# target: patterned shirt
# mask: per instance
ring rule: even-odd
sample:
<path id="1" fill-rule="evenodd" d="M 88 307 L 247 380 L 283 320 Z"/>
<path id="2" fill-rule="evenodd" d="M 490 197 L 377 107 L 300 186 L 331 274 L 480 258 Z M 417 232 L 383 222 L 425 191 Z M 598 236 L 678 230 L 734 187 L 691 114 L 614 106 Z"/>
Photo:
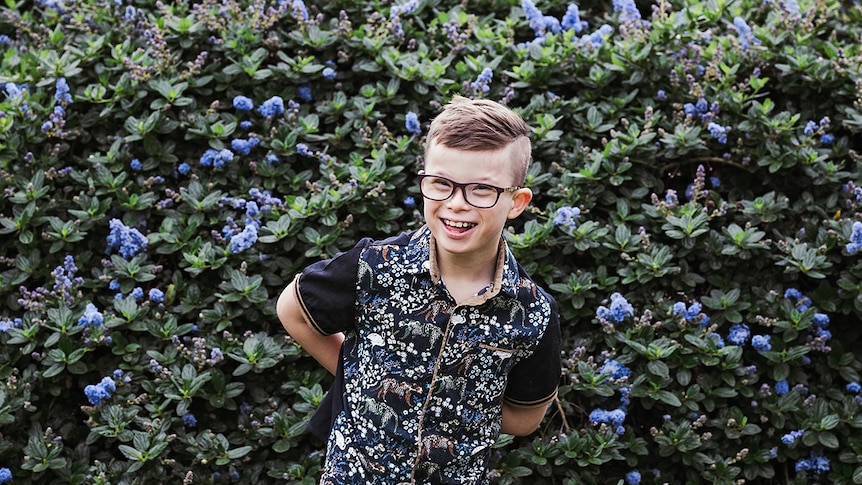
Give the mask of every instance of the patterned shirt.
<path id="1" fill-rule="evenodd" d="M 503 400 L 517 406 L 537 406 L 554 399 L 561 374 L 559 324 L 555 300 L 528 277 L 501 238 L 495 278 L 487 288 L 469 300 L 456 305 L 437 272 L 434 240 L 428 227 L 382 241 L 362 240 L 354 248 L 331 259 L 311 264 L 297 279 L 295 287 L 302 310 L 309 324 L 323 335 L 346 333 L 335 383 L 313 421 L 328 430 L 327 458 L 321 483 L 350 484 L 454 483 L 461 484 L 487 484 L 487 465 L 492 445 L 499 438 Z"/>

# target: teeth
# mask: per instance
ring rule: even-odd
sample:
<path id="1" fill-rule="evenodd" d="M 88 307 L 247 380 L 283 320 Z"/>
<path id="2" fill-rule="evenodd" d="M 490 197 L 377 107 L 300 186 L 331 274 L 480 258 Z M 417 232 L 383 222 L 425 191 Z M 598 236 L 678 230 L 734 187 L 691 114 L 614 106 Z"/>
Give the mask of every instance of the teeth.
<path id="1" fill-rule="evenodd" d="M 465 222 L 461 222 L 446 220 L 444 220 L 444 223 L 448 226 L 458 228 L 467 228 L 475 226 L 475 224 L 473 223 Z"/>

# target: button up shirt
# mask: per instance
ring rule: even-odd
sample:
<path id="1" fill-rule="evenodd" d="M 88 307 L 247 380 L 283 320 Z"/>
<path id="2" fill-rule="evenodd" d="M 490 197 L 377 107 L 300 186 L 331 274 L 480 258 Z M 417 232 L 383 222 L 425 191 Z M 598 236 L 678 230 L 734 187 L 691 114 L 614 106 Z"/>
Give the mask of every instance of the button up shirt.
<path id="1" fill-rule="evenodd" d="M 328 428 L 327 456 L 322 483 L 353 484 L 451 483 L 464 484 L 487 484 L 487 465 L 492 445 L 499 438 L 503 401 L 516 406 L 544 405 L 555 397 L 560 375 L 560 330 L 555 300 L 529 278 L 501 239 L 494 280 L 476 296 L 457 305 L 437 272 L 434 238 L 427 227 L 382 241 L 362 240 L 352 249 L 333 258 L 310 265 L 296 280 L 296 294 L 307 322 L 323 335 L 345 332 L 336 381 L 320 410 L 314 420 Z"/>

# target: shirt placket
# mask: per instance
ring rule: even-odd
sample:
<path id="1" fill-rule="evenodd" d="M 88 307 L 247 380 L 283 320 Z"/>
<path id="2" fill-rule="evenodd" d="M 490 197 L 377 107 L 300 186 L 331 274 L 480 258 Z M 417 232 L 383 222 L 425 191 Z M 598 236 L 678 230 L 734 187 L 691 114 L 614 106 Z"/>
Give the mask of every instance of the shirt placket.
<path id="1" fill-rule="evenodd" d="M 416 437 L 416 443 L 418 451 L 411 473 L 411 484 L 416 484 L 416 472 L 421 461 L 424 452 L 423 445 L 423 437 L 425 417 L 427 413 L 432 400 L 434 387 L 437 382 L 438 376 L 453 325 L 458 325 L 466 322 L 467 318 L 459 311 L 466 306 L 460 305 L 456 305 L 450 312 L 437 355 L 429 384 L 428 391 L 425 401 L 418 417 L 418 425 Z"/>

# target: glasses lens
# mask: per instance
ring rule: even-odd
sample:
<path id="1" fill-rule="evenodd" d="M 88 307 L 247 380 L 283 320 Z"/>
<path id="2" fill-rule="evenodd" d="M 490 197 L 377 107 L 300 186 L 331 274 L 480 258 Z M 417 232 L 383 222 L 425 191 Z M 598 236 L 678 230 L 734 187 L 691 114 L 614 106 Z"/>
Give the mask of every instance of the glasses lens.
<path id="1" fill-rule="evenodd" d="M 465 186 L 465 192 L 467 195 L 467 202 L 479 208 L 488 208 L 493 206 L 497 201 L 499 194 L 495 188 L 487 185 L 479 184 L 469 184 Z"/>
<path id="2" fill-rule="evenodd" d="M 430 177 L 426 176 L 421 179 L 420 189 L 423 195 L 424 196 L 430 199 L 439 201 L 447 199 L 451 196 L 454 190 L 454 186 L 451 181 L 438 177 Z"/>

